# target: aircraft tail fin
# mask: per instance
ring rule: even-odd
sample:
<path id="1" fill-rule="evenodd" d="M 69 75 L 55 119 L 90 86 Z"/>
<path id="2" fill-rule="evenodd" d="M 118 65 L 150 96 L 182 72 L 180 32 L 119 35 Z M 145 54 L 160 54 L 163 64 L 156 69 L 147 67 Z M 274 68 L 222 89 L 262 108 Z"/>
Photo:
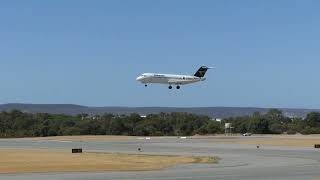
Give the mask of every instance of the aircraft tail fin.
<path id="1" fill-rule="evenodd" d="M 197 77 L 202 77 L 200 78 L 204 77 L 208 69 L 211 69 L 211 67 L 203 66 L 201 66 L 198 71 L 193 75 Z"/>

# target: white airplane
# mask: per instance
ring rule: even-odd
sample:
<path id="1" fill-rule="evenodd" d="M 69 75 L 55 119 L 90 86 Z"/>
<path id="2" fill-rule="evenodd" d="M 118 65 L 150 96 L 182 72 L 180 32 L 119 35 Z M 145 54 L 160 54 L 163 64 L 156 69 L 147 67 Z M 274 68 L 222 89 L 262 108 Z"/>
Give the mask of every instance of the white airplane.
<path id="1" fill-rule="evenodd" d="M 185 75 L 167 74 L 147 73 L 145 73 L 139 76 L 136 80 L 146 85 L 144 86 L 147 87 L 149 83 L 150 84 L 155 83 L 163 84 L 167 84 L 169 85 L 169 89 L 172 89 L 172 85 L 176 85 L 176 88 L 179 89 L 181 85 L 189 84 L 198 82 L 206 80 L 204 77 L 208 69 L 212 69 L 211 67 L 203 66 L 192 76 L 190 75 Z"/>

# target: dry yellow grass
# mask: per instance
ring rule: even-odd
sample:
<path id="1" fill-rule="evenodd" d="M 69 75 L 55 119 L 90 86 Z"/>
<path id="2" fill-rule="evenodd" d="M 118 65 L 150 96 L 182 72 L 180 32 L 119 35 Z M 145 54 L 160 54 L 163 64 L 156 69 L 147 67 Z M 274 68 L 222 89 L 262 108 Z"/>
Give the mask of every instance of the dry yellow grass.
<path id="1" fill-rule="evenodd" d="M 71 152 L 61 151 L 27 150 L 0 150 L 0 173 L 37 173 L 60 172 L 86 172 L 109 171 L 143 171 L 164 169 L 178 164 L 193 163 L 213 163 L 217 162 L 217 158 L 206 157 L 172 156 L 149 155 L 135 154 L 105 153 L 93 153 L 71 154 Z"/>
<path id="2" fill-rule="evenodd" d="M 295 139 L 279 139 L 271 138 L 273 139 L 257 140 L 247 140 L 241 141 L 238 143 L 243 144 L 261 145 L 279 146 L 283 146 L 298 147 L 314 147 L 314 144 L 320 143 L 320 140 L 316 140 L 310 139 L 311 140 Z"/>
<path id="3" fill-rule="evenodd" d="M 263 135 L 257 136 L 253 137 L 243 138 L 224 136 L 197 136 L 191 137 L 195 139 L 200 138 L 207 138 L 214 142 L 233 144 L 241 144 L 260 145 L 281 146 L 304 147 L 312 147 L 316 144 L 320 144 L 320 135 Z M 112 141 L 133 140 L 139 138 L 134 136 L 108 136 L 65 136 L 49 137 L 27 138 L 22 138 L 19 140 L 35 140 L 64 141 Z"/>
<path id="4" fill-rule="evenodd" d="M 113 141 L 126 140 L 135 139 L 139 137 L 129 136 L 120 136 L 102 135 L 86 135 L 84 136 L 65 136 L 47 137 L 40 137 L 24 138 L 20 138 L 18 139 L 31 140 L 47 140 L 64 141 Z"/>
<path id="5" fill-rule="evenodd" d="M 312 147 L 316 144 L 320 144 L 320 135 L 259 135 L 255 135 L 255 137 L 239 138 L 237 136 L 233 137 L 227 136 L 197 136 L 191 137 L 195 139 L 201 138 L 205 138 L 209 139 L 214 142 L 233 144 L 239 144 L 262 145 L 281 146 L 304 147 Z M 133 140 L 139 138 L 134 136 L 114 136 L 104 135 L 102 136 L 66 136 L 48 137 L 26 138 L 20 138 L 20 140 L 35 140 L 64 141 L 112 141 Z M 153 137 L 156 138 L 158 137 Z"/>
<path id="6" fill-rule="evenodd" d="M 223 140 L 219 142 L 223 142 L 233 144 L 240 144 L 259 145 L 280 146 L 299 147 L 308 147 L 312 148 L 316 144 L 320 144 L 320 136 L 302 136 L 304 135 L 299 136 L 281 135 L 275 136 L 261 136 L 261 138 L 256 138 L 252 137 L 237 139 Z"/>

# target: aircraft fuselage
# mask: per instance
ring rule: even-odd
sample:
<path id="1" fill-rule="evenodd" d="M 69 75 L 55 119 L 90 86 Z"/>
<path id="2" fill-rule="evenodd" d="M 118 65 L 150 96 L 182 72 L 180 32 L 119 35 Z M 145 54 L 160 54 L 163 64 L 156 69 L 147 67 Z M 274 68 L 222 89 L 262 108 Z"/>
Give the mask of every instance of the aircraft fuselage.
<path id="1" fill-rule="evenodd" d="M 197 82 L 205 80 L 205 78 L 197 77 L 196 76 L 184 75 L 165 74 L 147 73 L 145 73 L 143 74 L 137 78 L 137 81 L 141 81 L 140 82 L 145 84 L 154 83 L 164 84 L 175 85 L 183 85 Z"/>

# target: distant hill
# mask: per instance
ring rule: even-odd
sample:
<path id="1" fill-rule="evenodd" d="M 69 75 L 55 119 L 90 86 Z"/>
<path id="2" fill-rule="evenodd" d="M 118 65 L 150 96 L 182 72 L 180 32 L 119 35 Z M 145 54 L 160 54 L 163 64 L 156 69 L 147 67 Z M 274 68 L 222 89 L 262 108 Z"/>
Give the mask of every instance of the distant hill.
<path id="1" fill-rule="evenodd" d="M 222 118 L 240 116 L 249 115 L 255 112 L 265 113 L 270 109 L 266 108 L 256 108 L 234 107 L 197 107 L 185 108 L 163 107 L 91 107 L 69 104 L 4 104 L 0 106 L 0 111 L 10 111 L 16 109 L 24 112 L 33 113 L 41 113 L 62 114 L 75 115 L 85 113 L 93 115 L 106 113 L 121 114 L 125 114 L 136 113 L 144 115 L 155 113 L 166 112 L 185 112 L 198 114 L 205 115 L 209 116 L 213 118 Z M 320 109 L 300 109 L 278 108 L 283 111 L 286 116 L 295 117 L 304 117 L 310 112 L 315 111 L 320 112 Z"/>

